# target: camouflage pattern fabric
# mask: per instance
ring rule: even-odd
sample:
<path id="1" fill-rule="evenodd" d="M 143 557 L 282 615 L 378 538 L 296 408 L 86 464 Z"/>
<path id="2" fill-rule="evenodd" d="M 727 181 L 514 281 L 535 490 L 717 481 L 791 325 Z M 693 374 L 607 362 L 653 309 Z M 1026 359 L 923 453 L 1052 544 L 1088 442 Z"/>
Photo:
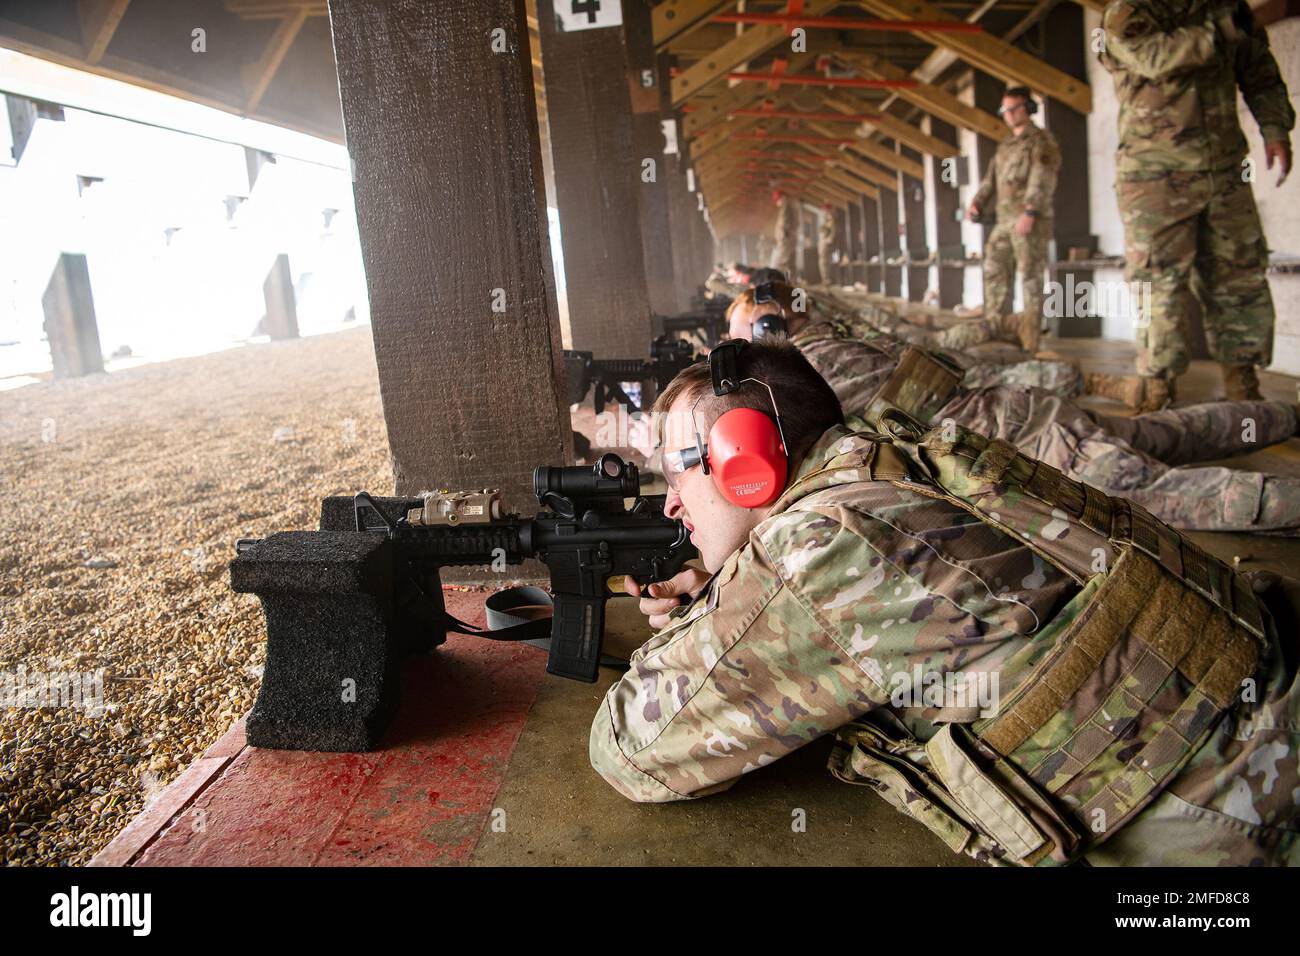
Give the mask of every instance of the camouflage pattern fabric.
<path id="1" fill-rule="evenodd" d="M 1001 143 L 972 202 L 983 212 L 994 206 L 998 221 L 987 236 L 983 256 L 985 316 L 991 319 L 1012 312 L 1013 284 L 1017 270 L 1021 274 L 1023 312 L 1041 317 L 1043 313 L 1043 279 L 1047 258 L 1047 243 L 1053 231 L 1053 200 L 1061 162 L 1060 151 L 1055 139 L 1049 132 L 1031 124 L 1018 135 L 1011 135 Z M 1027 209 L 1035 209 L 1039 214 L 1029 235 L 1021 236 L 1014 231 L 1017 221 Z"/>
<path id="2" fill-rule="evenodd" d="M 788 196 L 782 196 L 779 201 L 774 236 L 773 266 L 792 278 L 796 275 L 797 255 L 801 217 L 797 201 Z"/>
<path id="3" fill-rule="evenodd" d="M 954 505 L 890 483 L 869 480 L 872 441 L 838 427 L 827 432 L 801 463 L 791 484 L 744 546 L 727 560 L 704 595 L 632 655 L 630 671 L 608 693 L 590 729 L 591 765 L 613 786 L 632 800 L 659 802 L 706 795 L 729 787 L 743 774 L 762 767 L 868 711 L 889 704 L 891 677 L 914 669 L 991 671 L 1025 645 L 1037 622 L 1052 620 L 1079 588 L 1070 577 L 1039 560 L 1030 549 Z M 910 707 L 904 716 L 919 733 L 938 708 Z"/>
<path id="4" fill-rule="evenodd" d="M 1126 237 L 1126 278 L 1132 288 L 1149 289 L 1149 295 L 1138 296 L 1146 307 L 1137 322 L 1137 370 L 1142 375 L 1178 376 L 1187 370 L 1189 363 L 1185 338 L 1186 317 L 1198 297 L 1204 307 L 1204 325 L 1209 352 L 1224 364 L 1266 366 L 1272 361 L 1274 308 L 1266 273 L 1268 253 L 1253 194 L 1234 171 L 1221 173 L 1175 172 L 1156 180 L 1120 180 L 1116 186 Z M 1194 274 L 1200 278 L 1200 296 L 1195 296 L 1192 285 Z"/>
<path id="5" fill-rule="evenodd" d="M 1130 498 L 1173 527 L 1202 530 L 1242 530 L 1300 534 L 1300 479 L 1213 467 L 1170 467 L 1226 458 L 1282 441 L 1297 433 L 1294 407 L 1274 402 L 1216 402 L 1125 418 L 1107 416 L 1084 409 L 1070 401 L 1071 393 L 1053 390 L 1052 377 L 1077 382 L 1077 370 L 1065 363 L 1036 362 L 1002 366 L 969 366 L 961 391 L 931 420 L 933 425 L 948 419 L 989 436 L 1005 439 L 1027 454 L 1112 495 Z M 881 355 L 879 342 L 897 350 L 897 341 L 879 336 L 874 342 L 847 324 L 824 321 L 801 330 L 792 339 L 835 391 L 850 421 L 864 428 L 866 408 L 895 365 L 897 356 Z M 957 353 L 945 353 L 966 367 L 970 359 Z"/>
<path id="6" fill-rule="evenodd" d="M 1263 27 L 1256 24 L 1248 4 L 1239 0 L 1117 0 L 1106 8 L 1103 19 L 1105 43 L 1098 59 L 1113 75 L 1119 106 L 1118 176 L 1122 179 L 1152 179 L 1169 172 L 1241 172 L 1241 163 L 1248 146 L 1239 124 L 1236 93 L 1239 86 L 1266 142 L 1285 140 L 1295 123 L 1295 112 Z"/>
<path id="7" fill-rule="evenodd" d="M 1239 87 L 1266 143 L 1288 140 L 1296 115 L 1265 33 L 1243 0 L 1115 0 L 1102 17 L 1106 43 L 1099 59 L 1113 75 L 1120 106 L 1117 192 L 1125 226 L 1128 281 L 1150 283 L 1149 313 L 1139 317 L 1139 373 L 1174 377 L 1187 369 L 1183 319 L 1191 303 L 1193 267 L 1199 274 L 1206 312 L 1205 324 L 1211 352 L 1223 363 L 1265 365 L 1271 361 L 1274 313 L 1266 279 L 1267 252 L 1253 197 L 1242 168 L 1248 146 L 1239 124 L 1236 93 Z"/>
<path id="8" fill-rule="evenodd" d="M 1175 528 L 1220 531 L 1249 531 L 1300 535 L 1300 479 L 1242 471 L 1218 466 L 1189 467 L 1189 463 L 1225 458 L 1281 441 L 1295 434 L 1296 422 L 1293 406 L 1271 402 L 1215 402 L 1121 419 L 1095 414 L 1043 389 L 994 386 L 959 395 L 936 415 L 935 422 L 948 418 L 988 436 L 1008 440 L 1021 451 L 1111 495 L 1129 498 Z M 1178 468 L 1157 459 L 1154 454 L 1169 454 Z M 1180 441 L 1170 435 L 1179 429 L 1187 433 Z M 1255 441 L 1242 440 L 1249 433 Z"/>
<path id="9" fill-rule="evenodd" d="M 1052 229 L 1052 220 L 1036 219 L 1030 235 L 1022 236 L 1015 231 L 1015 221 L 999 220 L 989 234 L 983 253 L 983 292 L 986 315 L 1003 316 L 1012 312 L 1015 279 L 1018 271 L 1021 278 L 1022 312 L 1039 318 L 1040 326 L 1044 311 L 1044 276 L 1047 266 L 1047 245 Z"/>
<path id="10" fill-rule="evenodd" d="M 914 675 L 936 673 L 989 681 L 996 674 L 1008 700 L 1038 673 L 1034 666 L 1084 615 L 1097 592 L 1037 553 L 1047 542 L 1074 567 L 1099 546 L 1115 557 L 1104 537 L 1016 496 L 999 495 L 978 504 L 995 508 L 1000 526 L 948 499 L 921 492 L 924 481 L 873 481 L 873 439 L 838 427 L 828 431 L 800 463 L 792 482 L 742 548 L 730 556 L 702 596 L 636 652 L 626 675 L 609 690 L 590 728 L 591 765 L 619 792 L 636 801 L 661 803 L 724 791 L 744 775 L 868 713 L 888 716 L 900 730 L 938 754 L 952 733 L 950 708 L 921 694 Z M 1099 848 L 1095 863 L 1121 852 L 1128 863 L 1155 862 L 1184 847 L 1178 862 L 1220 862 L 1227 856 L 1272 864 L 1294 857 L 1296 837 L 1297 732 L 1300 722 L 1294 663 L 1288 668 L 1274 637 L 1260 703 L 1243 702 L 1216 728 L 1166 790 L 1189 807 L 1175 819 L 1161 798 L 1131 819 L 1129 827 L 1161 826 L 1167 842 L 1122 841 L 1124 828 Z M 1154 726 L 1120 717 L 1112 746 L 1149 743 Z M 898 778 L 891 803 L 908 804 L 911 772 Z M 1074 726 L 1053 726 L 1053 739 L 1064 744 L 1076 738 Z M 1201 821 L 1212 814 L 1225 823 L 1212 835 Z M 1090 773 L 1110 773 L 1105 761 L 1087 764 Z M 1104 679 L 1126 681 L 1128 669 L 1122 668 Z"/>

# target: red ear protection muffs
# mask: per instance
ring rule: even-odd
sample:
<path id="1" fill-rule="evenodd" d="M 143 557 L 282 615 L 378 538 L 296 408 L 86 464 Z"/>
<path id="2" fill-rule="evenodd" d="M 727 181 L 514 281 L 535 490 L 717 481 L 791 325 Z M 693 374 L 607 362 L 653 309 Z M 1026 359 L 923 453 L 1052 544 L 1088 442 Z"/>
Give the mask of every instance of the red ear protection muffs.
<path id="1" fill-rule="evenodd" d="M 764 412 L 751 408 L 734 408 L 721 415 L 710 429 L 704 465 L 707 473 L 711 473 L 715 486 L 726 500 L 741 507 L 754 508 L 766 506 L 776 499 L 784 488 L 788 469 L 788 461 L 775 421 Z"/>
<path id="2" fill-rule="evenodd" d="M 737 368 L 739 355 L 750 344 L 743 340 L 730 340 L 713 349 L 710 354 L 714 395 L 726 395 L 748 380 L 766 387 L 772 399 L 775 418 L 757 409 L 745 407 L 731 409 L 721 415 L 710 428 L 707 444 L 702 447 L 697 439 L 700 462 L 706 474 L 710 474 L 719 493 L 730 503 L 747 508 L 764 507 L 777 499 L 784 488 L 788 472 L 788 458 L 778 411 L 769 386 L 755 379 L 741 378 Z"/>

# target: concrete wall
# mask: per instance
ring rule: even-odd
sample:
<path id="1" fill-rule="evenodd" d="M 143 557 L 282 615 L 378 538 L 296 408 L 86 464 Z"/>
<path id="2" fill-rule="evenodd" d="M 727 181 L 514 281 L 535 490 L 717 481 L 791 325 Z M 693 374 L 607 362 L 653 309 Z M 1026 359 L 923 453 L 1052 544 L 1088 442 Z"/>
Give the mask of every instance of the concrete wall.
<path id="1" fill-rule="evenodd" d="M 1099 239 L 1099 251 L 1105 255 L 1123 255 L 1125 238 L 1114 193 L 1118 106 L 1110 76 L 1093 55 L 1088 60 L 1088 79 L 1093 91 L 1093 110 L 1088 119 L 1090 197 L 1092 229 Z M 1258 171 L 1254 191 L 1274 262 L 1300 257 L 1300 172 L 1293 172 L 1281 189 L 1276 186 L 1277 172 L 1265 170 L 1263 147 L 1254 119 L 1239 97 L 1240 118 Z M 1271 273 L 1270 282 L 1276 306 L 1277 320 L 1273 370 L 1300 375 L 1300 275 Z M 1300 18 L 1292 18 L 1272 24 L 1268 29 L 1272 48 L 1289 88 L 1293 103 L 1300 112 Z M 1103 313 L 1103 337 L 1130 340 L 1133 336 L 1132 319 L 1128 315 Z M 1095 277 L 1098 284 L 1123 282 L 1121 270 L 1097 270 Z M 1086 33 L 1100 26 L 1100 13 L 1087 11 Z"/>

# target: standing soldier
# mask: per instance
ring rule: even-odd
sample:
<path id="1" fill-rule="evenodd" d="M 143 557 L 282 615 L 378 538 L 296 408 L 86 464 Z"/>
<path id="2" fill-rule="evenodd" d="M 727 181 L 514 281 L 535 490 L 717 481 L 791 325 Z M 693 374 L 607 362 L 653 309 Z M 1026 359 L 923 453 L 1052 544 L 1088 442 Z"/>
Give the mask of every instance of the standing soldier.
<path id="1" fill-rule="evenodd" d="M 1013 134 L 1001 143 L 967 212 L 974 221 L 980 221 L 991 202 L 995 203 L 997 221 L 985 244 L 983 270 L 985 319 L 996 323 L 1009 322 L 1014 278 L 1018 269 L 1022 281 L 1023 307 L 1014 329 L 1024 349 L 1037 351 L 1043 314 L 1043 276 L 1046 265 L 1047 242 L 1053 231 L 1053 199 L 1061 161 L 1056 138 L 1031 121 L 1039 106 L 1026 87 L 1012 87 L 1005 92 L 999 112 Z"/>
<path id="2" fill-rule="evenodd" d="M 773 193 L 777 206 L 777 214 L 775 230 L 775 248 L 771 262 L 766 264 L 782 271 L 787 277 L 793 277 L 796 273 L 796 258 L 799 238 L 800 216 L 797 199 L 779 192 Z"/>
<path id="3" fill-rule="evenodd" d="M 1248 3 L 1201 0 L 1115 0 L 1104 13 L 1105 45 L 1099 59 L 1113 75 L 1120 106 L 1116 192 L 1126 233 L 1127 279 L 1149 299 L 1137 325 L 1137 376 L 1098 378 L 1095 384 L 1139 409 L 1159 408 L 1174 399 L 1174 379 L 1189 368 L 1183 329 L 1193 300 L 1191 278 L 1194 270 L 1203 281 L 1204 320 L 1209 349 L 1222 364 L 1228 400 L 1259 399 L 1257 367 L 1271 362 L 1274 311 L 1266 276 L 1267 249 L 1250 185 L 1251 167 L 1238 119 L 1236 91 L 1239 86 L 1264 139 L 1268 168 L 1279 165 L 1282 184 L 1293 161 L 1289 136 L 1296 117 L 1263 28 L 1255 23 Z"/>
<path id="4" fill-rule="evenodd" d="M 832 272 L 832 257 L 836 236 L 836 231 L 833 207 L 829 204 L 823 204 L 821 212 L 821 219 L 819 227 L 818 258 L 822 284 L 833 285 Z"/>

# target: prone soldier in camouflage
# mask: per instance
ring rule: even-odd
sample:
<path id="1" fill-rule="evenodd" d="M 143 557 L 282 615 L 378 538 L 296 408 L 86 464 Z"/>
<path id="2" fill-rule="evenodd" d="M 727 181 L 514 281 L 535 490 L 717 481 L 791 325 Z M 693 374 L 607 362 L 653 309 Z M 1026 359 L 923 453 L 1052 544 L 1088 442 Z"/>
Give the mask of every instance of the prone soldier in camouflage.
<path id="1" fill-rule="evenodd" d="M 947 439 L 896 413 L 882 434 L 851 432 L 828 386 L 789 343 L 778 339 L 750 345 L 739 372 L 772 388 L 791 457 L 785 491 L 769 506 L 750 510 L 728 502 L 698 463 L 670 473 L 665 513 L 684 520 L 706 566 L 655 584 L 641 606 L 658 632 L 632 656 L 630 670 L 608 692 L 591 725 L 591 764 L 619 793 L 641 803 L 690 799 L 725 791 L 744 776 L 831 732 L 838 736 L 830 770 L 842 780 L 867 785 L 938 834 L 949 847 L 993 864 L 1275 864 L 1299 862 L 1300 698 L 1295 662 L 1281 652 L 1277 627 L 1245 579 L 1133 505 L 1103 495 L 963 428 Z M 766 387 L 750 384 L 721 399 L 712 394 L 707 364 L 684 371 L 660 397 L 666 450 L 736 406 L 773 413 Z"/>
<path id="2" fill-rule="evenodd" d="M 777 193 L 777 215 L 775 224 L 774 247 L 771 262 L 765 264 L 780 270 L 787 276 L 794 276 L 796 271 L 796 260 L 801 219 L 798 201 L 789 195 Z"/>
<path id="3" fill-rule="evenodd" d="M 1246 141 L 1239 125 L 1236 94 L 1239 87 L 1264 139 L 1268 166 L 1279 165 L 1284 180 L 1291 166 L 1290 132 L 1296 117 L 1266 35 L 1243 0 L 1114 0 L 1104 13 L 1105 44 L 1099 60 L 1113 75 L 1120 106 L 1116 189 L 1126 235 L 1127 281 L 1149 284 L 1149 306 L 1138 320 L 1138 379 L 1112 383 L 1128 402 L 1142 408 L 1158 407 L 1174 398 L 1173 380 L 1187 370 L 1186 317 L 1193 304 L 1193 272 L 1199 275 L 1208 349 L 1222 365 L 1228 399 L 1258 399 L 1257 367 L 1271 363 L 1274 311 L 1267 279 L 1267 247 L 1251 189 Z"/>
<path id="4" fill-rule="evenodd" d="M 920 326 L 907 316 L 900 313 L 894 304 L 867 296 L 852 305 L 842 301 L 834 294 L 823 294 L 818 300 L 818 306 L 839 320 L 848 322 L 858 328 L 868 326 L 917 346 L 947 350 L 965 351 L 979 345 L 997 341 L 1009 341 L 1020 344 L 1023 314 L 998 315 L 965 319 L 945 328 L 931 328 Z"/>
<path id="5" fill-rule="evenodd" d="M 1028 88 L 1014 86 L 1005 92 L 999 112 L 1012 132 L 1000 145 L 967 212 L 973 220 L 980 221 L 991 207 L 996 209 L 997 223 L 988 235 L 984 250 L 984 315 L 990 320 L 1010 313 L 1016 271 L 1021 275 L 1023 305 L 1020 334 L 1023 346 L 1032 352 L 1037 350 L 1043 315 L 1043 278 L 1047 261 L 1047 244 L 1053 232 L 1053 199 L 1062 158 L 1056 140 L 1050 133 L 1034 124 L 1030 116 L 1038 107 Z"/>
<path id="6" fill-rule="evenodd" d="M 833 285 L 833 255 L 836 238 L 836 228 L 833 207 L 829 204 L 824 204 L 821 210 L 818 238 L 818 260 L 821 282 L 826 285 Z"/>
<path id="7" fill-rule="evenodd" d="M 1083 408 L 1071 400 L 1070 383 L 1059 363 L 1044 361 L 990 367 L 970 366 L 971 358 L 950 350 L 941 355 L 966 370 L 960 385 L 933 397 L 924 419 L 933 424 L 951 421 L 991 437 L 1008 440 L 1021 451 L 1109 494 L 1130 498 L 1173 527 L 1196 530 L 1269 532 L 1300 535 L 1300 479 L 1215 466 L 1189 467 L 1197 463 L 1227 458 L 1283 441 L 1297 433 L 1297 408 L 1286 403 L 1262 401 L 1211 402 L 1127 417 L 1111 416 Z M 815 306 L 802 314 L 793 309 L 789 287 L 777 285 L 773 289 L 777 302 L 786 306 L 787 327 L 793 341 L 835 391 L 852 424 L 866 428 L 872 399 L 899 368 L 906 343 L 863 327 L 819 315 Z M 752 292 L 735 299 L 729 317 L 729 335 L 744 339 L 757 316 L 774 310 L 776 305 L 754 305 Z"/>

